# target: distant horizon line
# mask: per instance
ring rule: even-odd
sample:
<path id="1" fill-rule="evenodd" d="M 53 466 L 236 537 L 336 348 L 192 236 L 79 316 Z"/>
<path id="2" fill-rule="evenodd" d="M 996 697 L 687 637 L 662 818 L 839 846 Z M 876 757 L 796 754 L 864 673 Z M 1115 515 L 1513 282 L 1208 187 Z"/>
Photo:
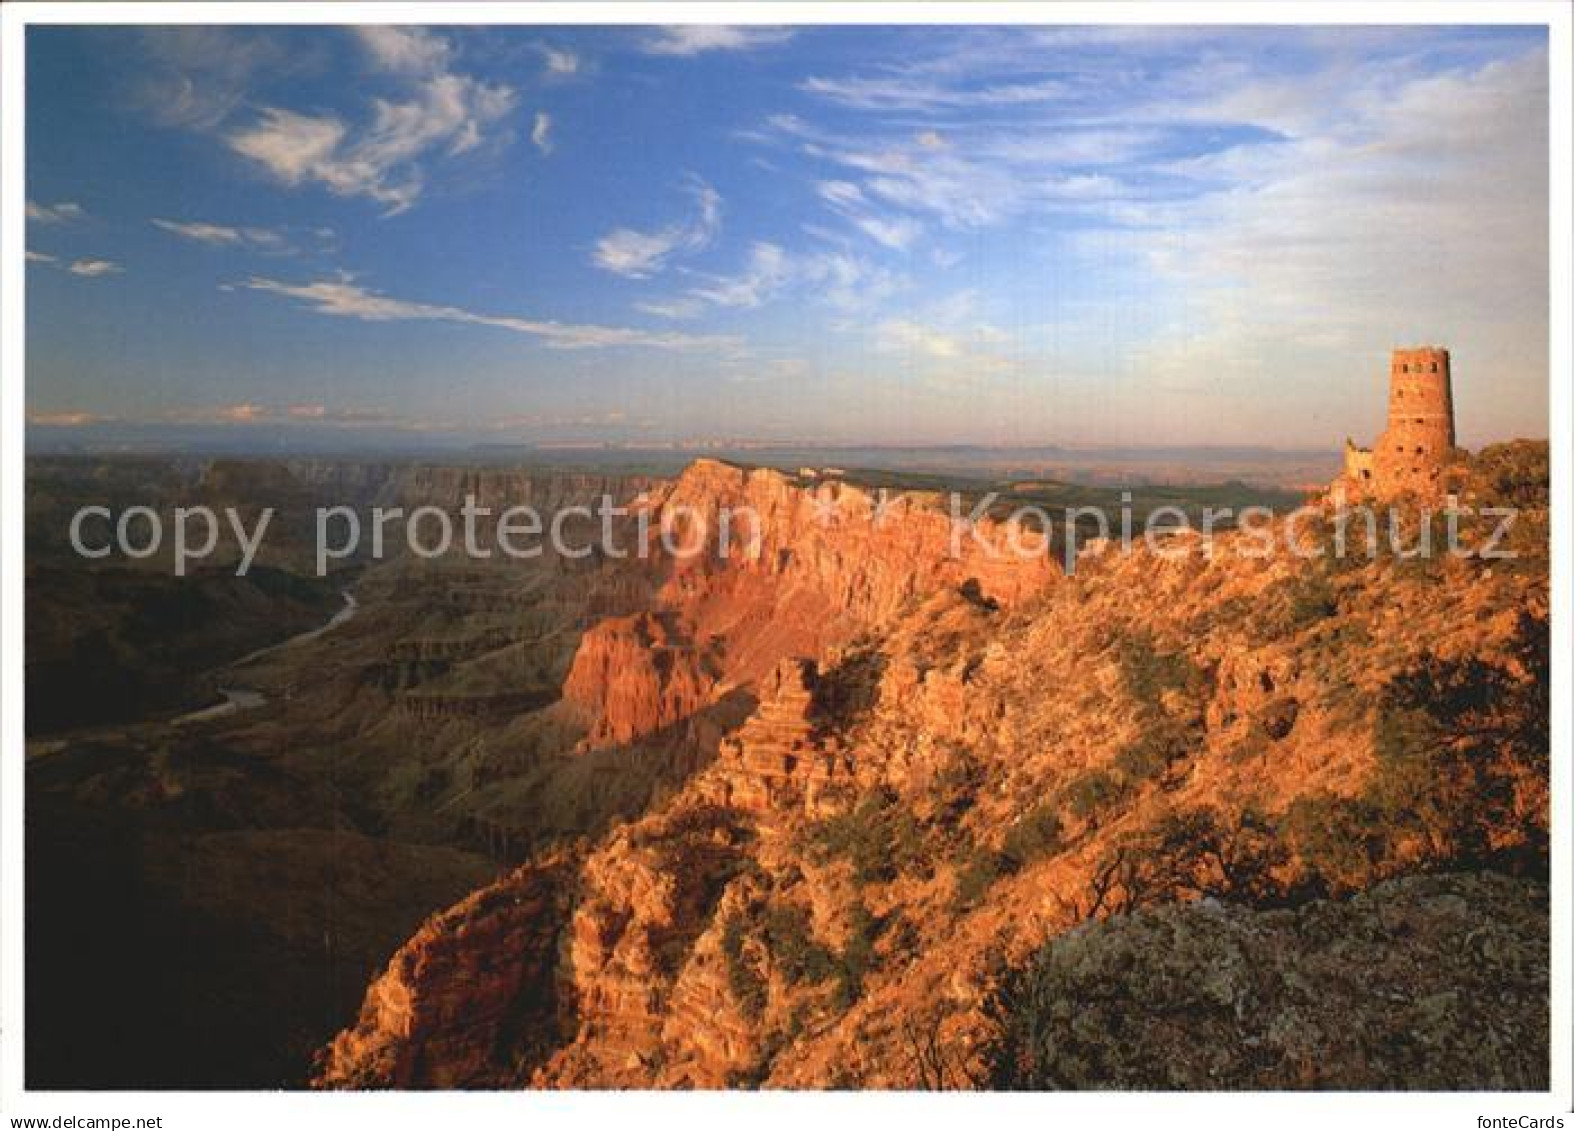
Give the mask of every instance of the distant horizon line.
<path id="1" fill-rule="evenodd" d="M 286 448 L 362 452 L 368 449 L 497 453 L 523 451 L 544 453 L 581 452 L 667 453 L 731 451 L 916 453 L 973 451 L 1011 453 L 1109 454 L 1114 453 L 1247 453 L 1288 457 L 1338 458 L 1343 443 L 1292 445 L 1224 441 L 1185 443 L 1044 440 L 1040 441 L 994 441 L 983 439 L 923 440 L 880 440 L 732 437 L 698 437 L 679 439 L 546 439 L 494 440 L 466 438 L 458 435 L 364 434 L 356 438 L 354 429 L 277 429 L 270 434 L 266 427 L 227 426 L 220 431 L 203 425 L 119 425 L 115 436 L 101 425 L 66 426 L 27 422 L 26 447 L 30 454 L 67 454 L 78 449 L 134 448 L 153 454 L 160 450 L 186 455 L 206 449 L 228 454 L 240 449 L 253 449 L 265 455 Z M 1547 442 L 1547 436 L 1518 435 L 1459 444 L 1466 450 L 1522 440 Z M 203 435 L 170 434 L 201 431 Z"/>

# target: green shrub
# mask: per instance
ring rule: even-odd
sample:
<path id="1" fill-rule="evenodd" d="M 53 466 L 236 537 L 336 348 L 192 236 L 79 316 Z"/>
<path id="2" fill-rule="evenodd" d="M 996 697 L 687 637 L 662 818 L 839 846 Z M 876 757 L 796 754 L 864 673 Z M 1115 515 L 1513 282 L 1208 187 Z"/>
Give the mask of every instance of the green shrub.
<path id="1" fill-rule="evenodd" d="M 1119 639 L 1115 648 L 1124 686 L 1135 703 L 1135 716 L 1139 726 L 1139 736 L 1116 753 L 1115 768 L 1120 779 L 1115 797 L 1144 782 L 1158 778 L 1172 763 L 1188 756 L 1197 742 L 1201 718 L 1196 706 L 1204 685 L 1203 672 L 1182 652 L 1161 652 L 1147 633 L 1130 633 Z M 1109 783 L 1083 781 L 1073 784 L 1075 796 L 1071 798 L 1078 816 L 1089 817 L 1108 802 Z M 1176 693 L 1184 696 L 1182 707 L 1165 701 Z"/>
<path id="2" fill-rule="evenodd" d="M 852 866 L 855 879 L 860 883 L 889 882 L 900 874 L 919 872 L 925 865 L 925 855 L 922 833 L 915 818 L 896 796 L 886 791 L 876 791 L 863 798 L 852 811 L 821 820 L 810 826 L 806 834 L 808 850 L 814 858 L 823 861 L 835 858 L 846 858 Z"/>
<path id="3" fill-rule="evenodd" d="M 858 902 L 851 908 L 848 938 L 840 954 L 836 973 L 837 981 L 833 1001 L 842 1009 L 849 1007 L 862 993 L 864 978 L 874 963 L 874 944 L 878 923 L 865 904 Z"/>
<path id="4" fill-rule="evenodd" d="M 767 999 L 767 987 L 744 953 L 746 925 L 743 915 L 732 914 L 723 923 L 722 949 L 730 994 L 744 1016 L 752 1020 L 757 1019 L 763 1012 Z"/>
<path id="5" fill-rule="evenodd" d="M 1158 704 L 1166 691 L 1195 693 L 1201 686 L 1201 672 L 1184 652 L 1160 652 L 1150 632 L 1140 631 L 1124 634 L 1116 643 L 1116 657 L 1127 692 L 1141 704 Z"/>
<path id="6" fill-rule="evenodd" d="M 1287 638 L 1338 614 L 1337 595 L 1324 566 L 1307 564 L 1304 572 L 1275 582 L 1263 591 L 1251 616 L 1243 622 L 1252 627 L 1251 636 L 1260 643 Z M 1345 560 L 1365 561 L 1365 532 L 1353 524 L 1350 530 Z M 1329 553 L 1333 552 L 1330 540 Z"/>
<path id="7" fill-rule="evenodd" d="M 1297 800 L 1284 815 L 1283 830 L 1316 885 L 1336 892 L 1362 889 L 1407 865 L 1486 867 L 1543 875 L 1546 870 L 1546 816 L 1544 807 L 1531 808 L 1537 783 L 1544 789 L 1549 767 L 1549 653 L 1546 621 L 1525 614 L 1509 647 L 1518 670 L 1475 657 L 1444 660 L 1428 656 L 1390 680 L 1379 694 L 1372 733 L 1376 764 L 1362 795 L 1348 799 L 1327 794 Z M 1521 801 L 1522 789 L 1532 792 L 1531 802 Z"/>
<path id="8" fill-rule="evenodd" d="M 1382 866 L 1392 851 L 1392 829 L 1384 809 L 1364 798 L 1347 798 L 1325 793 L 1297 799 L 1288 809 L 1281 823 L 1284 837 L 1306 869 L 1313 886 L 1335 894 L 1365 889 L 1378 879 Z"/>
<path id="9" fill-rule="evenodd" d="M 1137 738 L 1125 746 L 1117 753 L 1114 763 L 1115 767 L 1128 782 L 1133 785 L 1156 778 L 1174 762 L 1181 760 L 1189 754 L 1197 737 L 1191 729 L 1164 715 L 1150 714 L 1143 718 L 1143 729 Z"/>
<path id="10" fill-rule="evenodd" d="M 814 940 L 808 909 L 796 904 L 781 903 L 768 905 L 763 918 L 762 928 L 769 949 L 786 982 L 791 985 L 803 982 L 817 984 L 830 978 L 835 968 L 835 958 L 831 951 Z"/>
<path id="11" fill-rule="evenodd" d="M 1289 857 L 1278 828 L 1257 810 L 1249 807 L 1229 819 L 1209 805 L 1170 811 L 1148 827 L 1124 835 L 1105 850 L 1074 910 L 1080 919 L 1103 913 L 1125 913 L 1145 905 L 1209 895 L 1257 903 L 1279 899 L 1285 894 L 1275 872 Z"/>
<path id="12" fill-rule="evenodd" d="M 1084 772 L 1067 784 L 1062 791 L 1062 800 L 1073 815 L 1085 821 L 1092 821 L 1127 795 L 1127 788 L 1123 782 L 1107 771 L 1094 769 Z"/>
<path id="13" fill-rule="evenodd" d="M 1484 503 L 1525 508 L 1548 507 L 1550 480 L 1550 448 L 1546 441 L 1520 440 L 1486 446 L 1468 462 L 1468 486 L 1476 491 Z"/>
<path id="14" fill-rule="evenodd" d="M 958 864 L 954 908 L 959 911 L 965 910 L 975 905 L 997 881 L 1012 870 L 1011 862 L 1002 854 L 981 846 L 975 846 L 966 853 Z"/>
<path id="15" fill-rule="evenodd" d="M 1002 853 L 1013 868 L 1019 868 L 1037 859 L 1053 854 L 1061 847 L 1062 822 L 1058 810 L 1054 805 L 1045 802 L 1031 810 L 1011 826 L 1004 839 Z"/>
<path id="16" fill-rule="evenodd" d="M 1428 860 L 1489 865 L 1506 833 L 1517 832 L 1534 854 L 1541 852 L 1543 832 L 1516 810 L 1516 781 L 1527 776 L 1544 782 L 1549 768 L 1547 643 L 1545 622 L 1526 617 L 1520 621 L 1516 643 L 1524 675 L 1518 677 L 1503 666 L 1474 657 L 1444 660 L 1429 656 L 1388 682 L 1379 698 L 1373 741 L 1379 765 L 1366 795 L 1384 813 L 1394 829 L 1418 842 Z"/>

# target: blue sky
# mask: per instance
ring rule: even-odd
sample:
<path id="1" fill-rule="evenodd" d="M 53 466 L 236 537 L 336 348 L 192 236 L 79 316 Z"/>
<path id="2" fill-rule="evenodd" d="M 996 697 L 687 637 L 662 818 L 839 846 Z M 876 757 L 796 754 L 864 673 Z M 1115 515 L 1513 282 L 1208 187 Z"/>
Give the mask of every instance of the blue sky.
<path id="1" fill-rule="evenodd" d="M 1325 445 L 1380 429 L 1389 347 L 1432 342 L 1452 347 L 1462 443 L 1547 433 L 1547 87 L 1544 31 L 1500 28 L 381 28 L 31 28 L 28 45 L 28 409 L 33 426 L 63 431 L 161 425 L 470 441 L 739 439 L 877 443 Z"/>

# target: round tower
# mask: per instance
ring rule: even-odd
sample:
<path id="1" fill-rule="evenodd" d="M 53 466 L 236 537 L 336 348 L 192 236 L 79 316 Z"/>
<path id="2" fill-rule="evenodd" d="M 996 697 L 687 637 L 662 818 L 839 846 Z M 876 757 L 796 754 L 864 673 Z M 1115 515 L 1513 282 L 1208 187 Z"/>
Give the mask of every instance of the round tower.
<path id="1" fill-rule="evenodd" d="M 1374 451 L 1374 472 L 1381 491 L 1424 490 L 1434 482 L 1455 446 L 1455 435 L 1449 351 L 1438 347 L 1394 350 L 1391 356 L 1388 424 Z"/>

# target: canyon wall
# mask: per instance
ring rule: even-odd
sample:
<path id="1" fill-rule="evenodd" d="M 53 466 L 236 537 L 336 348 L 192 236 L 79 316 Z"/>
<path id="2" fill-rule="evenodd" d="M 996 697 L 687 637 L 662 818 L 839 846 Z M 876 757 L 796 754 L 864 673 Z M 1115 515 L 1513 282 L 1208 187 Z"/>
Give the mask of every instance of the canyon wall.
<path id="1" fill-rule="evenodd" d="M 989 1079 L 999 988 L 1047 942 L 1089 922 L 1194 899 L 1283 902 L 1354 891 L 1407 871 L 1448 866 L 1528 868 L 1545 853 L 1544 707 L 1537 707 L 1548 598 L 1544 556 L 1509 568 L 1458 558 L 1337 564 L 1315 558 L 1234 555 L 1229 534 L 1212 555 L 1135 550 L 1089 558 L 1070 579 L 1043 563 L 937 557 L 948 518 L 912 503 L 888 526 L 865 506 L 871 496 L 837 484 L 805 490 L 772 475 L 701 464 L 650 503 L 713 516 L 719 499 L 750 503 L 795 534 L 742 561 L 655 559 L 651 609 L 590 628 L 569 670 L 563 709 L 586 722 L 576 764 L 596 761 L 606 745 L 641 759 L 727 689 L 747 691 L 753 705 L 701 764 L 639 815 L 574 850 L 561 896 L 527 937 L 471 935 L 468 914 L 440 915 L 396 955 L 349 1036 L 340 1037 L 318 1082 L 326 1086 L 669 1087 L 973 1087 Z M 456 1006 L 500 967 L 506 1000 L 533 970 L 532 1024 L 513 1025 L 493 1006 Z M 1441 1048 L 1416 1073 L 1465 1063 Z M 520 881 L 510 876 L 483 898 L 507 903 Z M 1449 916 L 1487 913 L 1449 902 Z"/>
<path id="2" fill-rule="evenodd" d="M 588 718 L 587 746 L 622 744 L 673 725 L 730 688 L 755 684 L 787 656 L 811 656 L 887 622 L 922 595 L 971 583 L 981 599 L 1009 606 L 1040 592 L 1060 575 L 1039 532 L 985 518 L 975 529 L 960 530 L 941 499 L 874 492 L 835 481 L 805 488 L 771 469 L 745 470 L 703 459 L 634 508 L 630 524 L 643 534 L 630 555 L 659 582 L 652 612 L 603 621 L 586 632 L 565 686 L 565 698 Z"/>

